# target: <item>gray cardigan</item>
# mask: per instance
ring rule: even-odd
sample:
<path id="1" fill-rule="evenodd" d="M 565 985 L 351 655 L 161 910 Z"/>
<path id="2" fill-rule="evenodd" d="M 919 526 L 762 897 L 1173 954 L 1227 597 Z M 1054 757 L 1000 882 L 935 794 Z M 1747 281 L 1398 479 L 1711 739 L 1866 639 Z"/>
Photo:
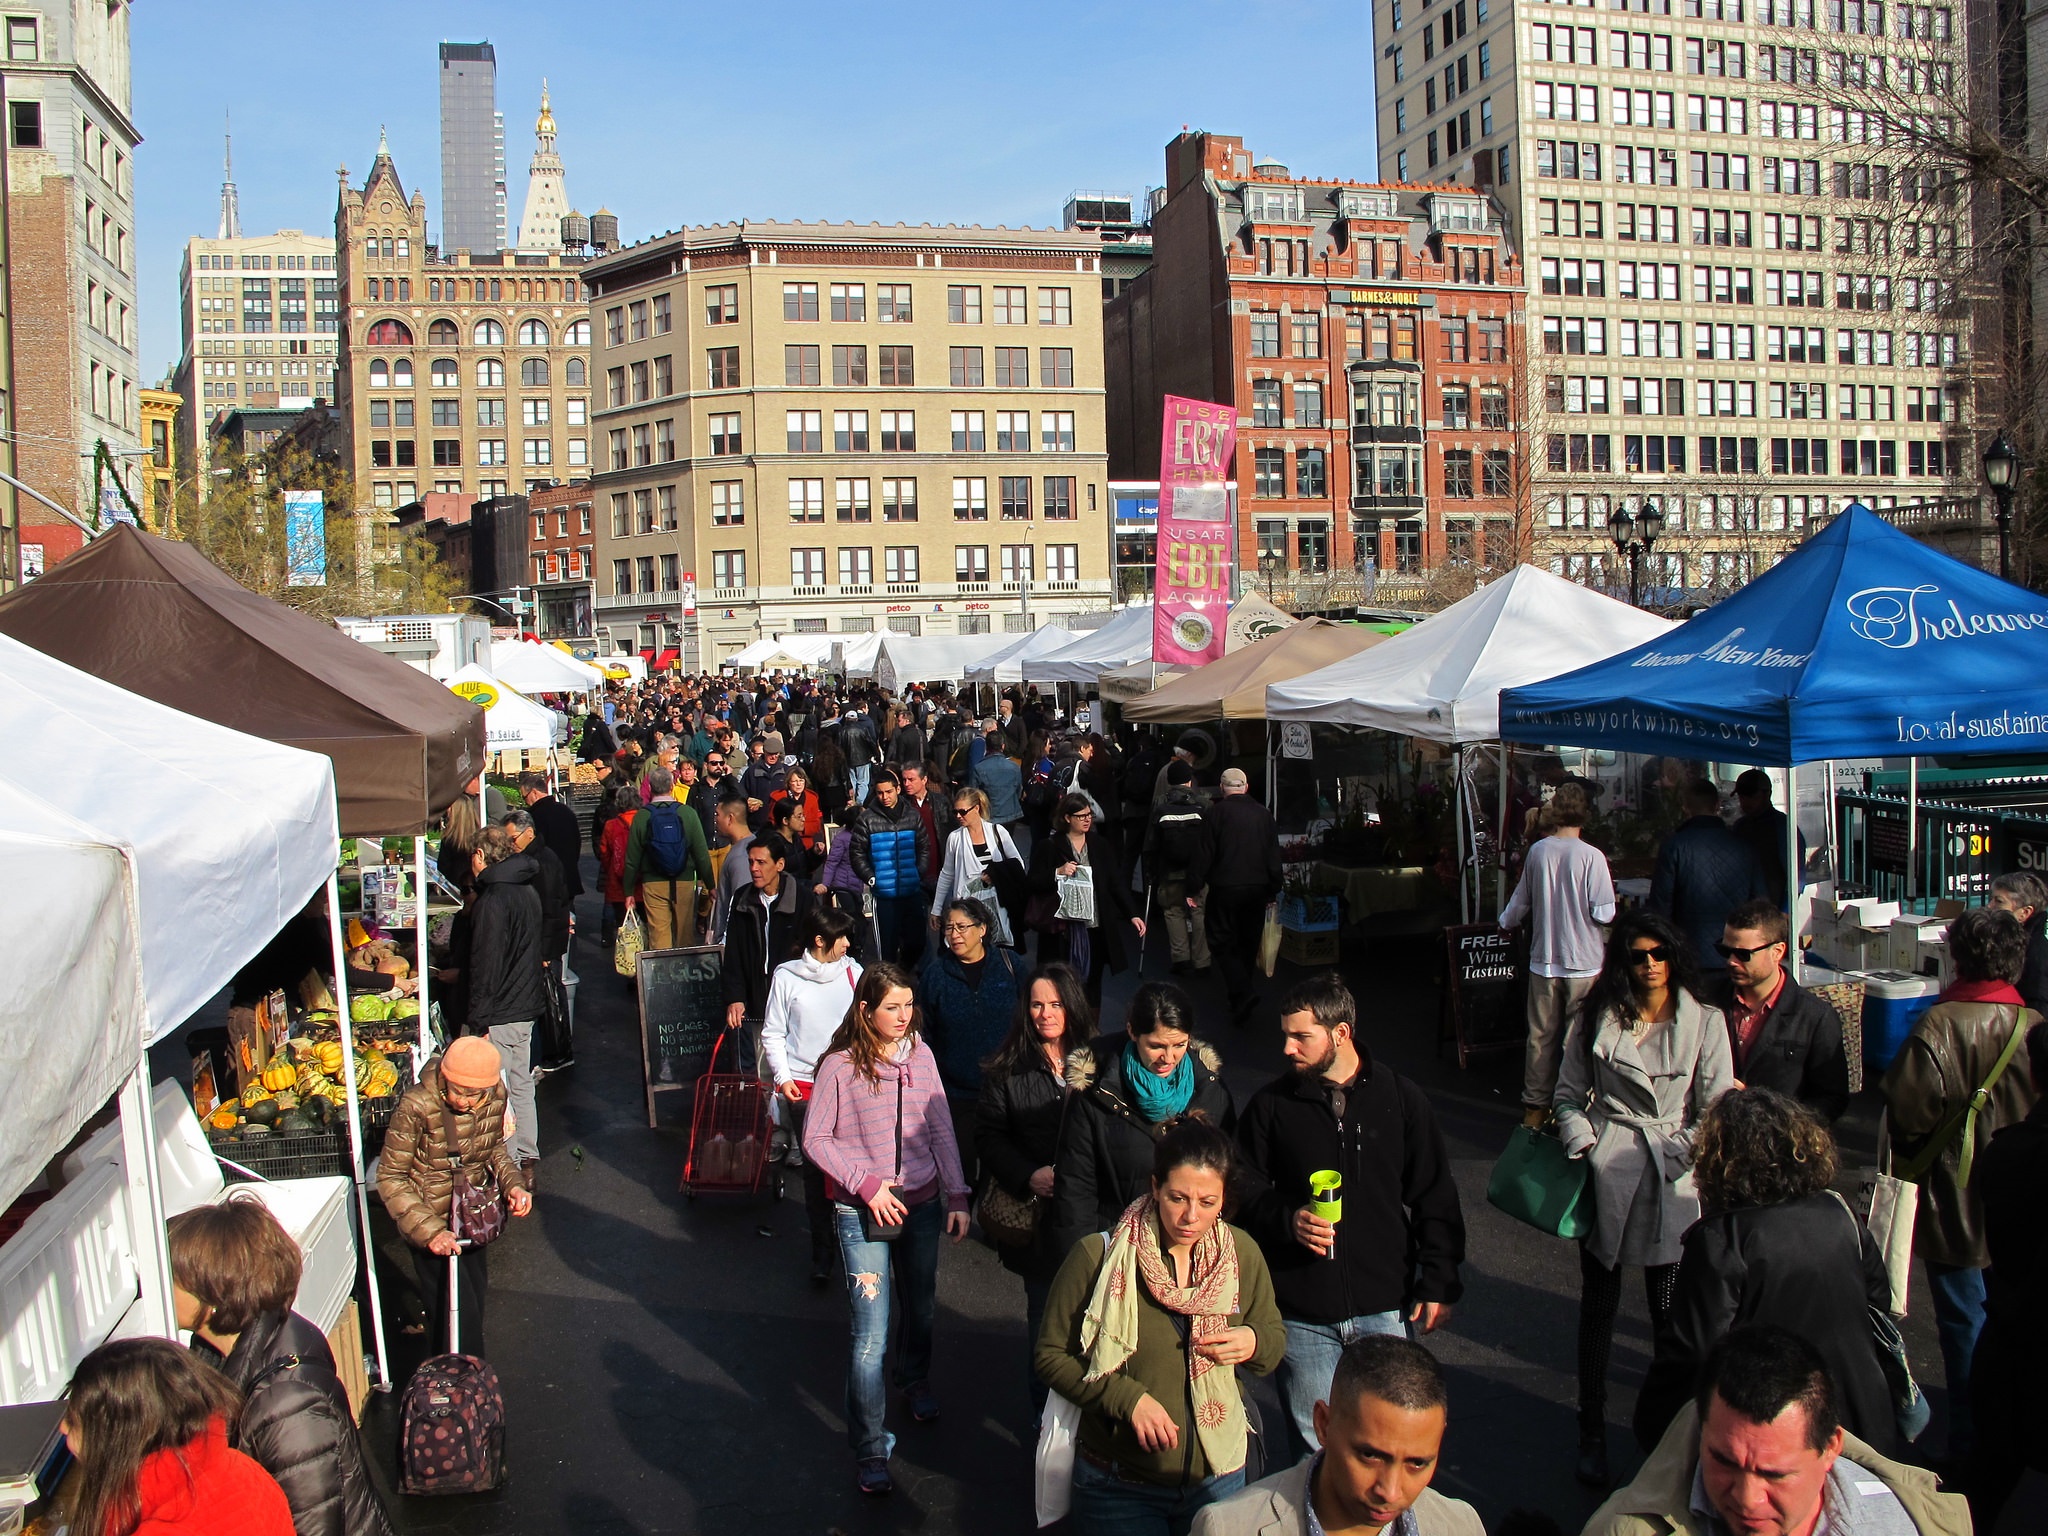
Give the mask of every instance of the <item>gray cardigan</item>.
<path id="1" fill-rule="evenodd" d="M 1192 1527 L 1192 1536 L 1306 1536 L 1307 1478 L 1311 1461 L 1303 1461 L 1290 1469 L 1267 1478 L 1199 1511 Z M 1411 1509 L 1419 1536 L 1485 1536 L 1483 1525 L 1472 1505 L 1425 1488 Z"/>

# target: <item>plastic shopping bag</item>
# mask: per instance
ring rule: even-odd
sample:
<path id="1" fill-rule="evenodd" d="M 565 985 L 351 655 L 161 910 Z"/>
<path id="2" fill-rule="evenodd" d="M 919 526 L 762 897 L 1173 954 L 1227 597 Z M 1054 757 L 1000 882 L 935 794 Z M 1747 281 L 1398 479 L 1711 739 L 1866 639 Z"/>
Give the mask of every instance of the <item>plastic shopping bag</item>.
<path id="1" fill-rule="evenodd" d="M 636 975 L 638 958 L 645 946 L 645 929 L 637 909 L 627 912 L 618 929 L 614 946 L 614 969 L 620 976 L 630 978 Z"/>
<path id="2" fill-rule="evenodd" d="M 1042 1528 L 1063 1519 L 1070 1512 L 1080 1407 L 1056 1392 L 1048 1394 L 1035 1456 L 1035 1492 L 1037 1525 Z"/>
<path id="3" fill-rule="evenodd" d="M 1259 959 L 1262 973 L 1269 978 L 1273 976 L 1280 950 L 1282 930 L 1276 903 L 1270 903 L 1266 909 L 1260 942 Z"/>

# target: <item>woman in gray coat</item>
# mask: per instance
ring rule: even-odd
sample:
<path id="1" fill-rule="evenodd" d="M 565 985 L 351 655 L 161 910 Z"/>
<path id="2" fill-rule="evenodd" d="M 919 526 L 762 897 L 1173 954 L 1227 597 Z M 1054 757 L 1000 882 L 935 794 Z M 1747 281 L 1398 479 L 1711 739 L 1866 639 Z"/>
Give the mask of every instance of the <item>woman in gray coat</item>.
<path id="1" fill-rule="evenodd" d="M 1680 931 L 1660 916 L 1633 911 L 1616 922 L 1601 971 L 1569 1028 L 1553 1100 L 1557 1131 L 1569 1156 L 1587 1161 L 1593 1230 L 1582 1240 L 1579 1339 L 1579 1480 L 1598 1487 L 1610 1481 L 1605 1441 L 1606 1377 L 1624 1265 L 1642 1266 L 1654 1332 L 1663 1335 L 1671 1315 L 1684 1233 L 1702 1214 L 1691 1172 L 1695 1128 L 1708 1107 L 1734 1083 L 1726 1025 L 1720 1012 L 1698 1001 L 1693 957 Z"/>

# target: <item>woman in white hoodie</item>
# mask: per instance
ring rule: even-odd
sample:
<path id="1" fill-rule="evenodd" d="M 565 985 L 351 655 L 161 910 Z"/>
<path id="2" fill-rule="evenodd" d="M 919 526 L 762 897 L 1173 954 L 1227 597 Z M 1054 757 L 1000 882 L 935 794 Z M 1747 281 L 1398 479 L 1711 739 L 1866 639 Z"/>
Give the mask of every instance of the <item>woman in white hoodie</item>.
<path id="1" fill-rule="evenodd" d="M 822 1174 L 801 1157 L 804 1122 L 817 1065 L 851 1006 L 862 967 L 847 954 L 855 920 L 841 911 L 820 906 L 809 911 L 800 929 L 803 954 L 775 969 L 765 1010 L 762 1046 L 791 1135 L 787 1164 L 801 1169 L 812 1248 L 811 1281 L 820 1288 L 830 1283 L 838 1238 Z"/>

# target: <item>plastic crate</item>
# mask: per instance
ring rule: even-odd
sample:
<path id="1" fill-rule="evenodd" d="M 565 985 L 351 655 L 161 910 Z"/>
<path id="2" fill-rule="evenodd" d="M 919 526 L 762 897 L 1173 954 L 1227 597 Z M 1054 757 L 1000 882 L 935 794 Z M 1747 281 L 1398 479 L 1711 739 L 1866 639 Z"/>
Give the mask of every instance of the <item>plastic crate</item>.
<path id="1" fill-rule="evenodd" d="M 1338 898 L 1334 893 L 1304 896 L 1289 894 L 1279 898 L 1278 914 L 1283 930 L 1299 934 L 1333 933 L 1341 926 L 1339 913 Z"/>
<path id="2" fill-rule="evenodd" d="M 226 1163 L 233 1163 L 246 1172 L 272 1180 L 352 1175 L 347 1139 L 342 1127 L 332 1127 L 289 1137 L 273 1135 L 253 1142 L 241 1141 L 215 1143 L 215 1154 Z M 232 1178 L 244 1176 L 235 1167 L 223 1169 Z"/>
<path id="3" fill-rule="evenodd" d="M 1283 929 L 1280 947 L 1280 956 L 1294 964 L 1309 966 L 1324 966 L 1336 964 L 1339 958 L 1339 935 L 1333 931 L 1302 933 Z"/>
<path id="4" fill-rule="evenodd" d="M 361 1100 L 363 1136 L 363 1152 L 366 1164 L 380 1154 L 389 1125 L 401 1096 L 395 1094 L 382 1098 Z"/>

